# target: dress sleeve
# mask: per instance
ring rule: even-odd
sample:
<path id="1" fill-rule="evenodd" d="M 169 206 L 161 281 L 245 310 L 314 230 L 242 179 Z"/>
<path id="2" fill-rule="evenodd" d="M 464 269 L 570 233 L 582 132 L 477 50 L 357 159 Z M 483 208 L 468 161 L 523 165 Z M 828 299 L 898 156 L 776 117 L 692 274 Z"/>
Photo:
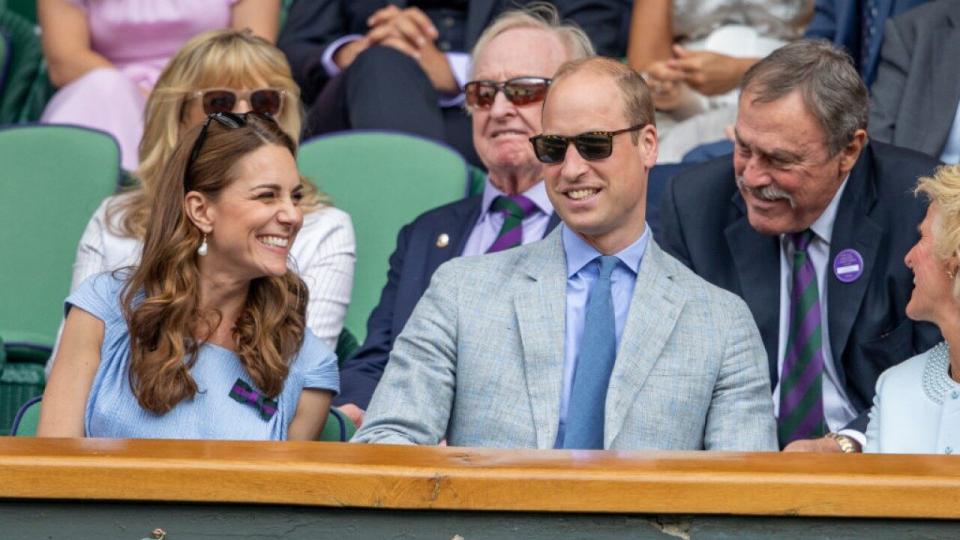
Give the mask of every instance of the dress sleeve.
<path id="1" fill-rule="evenodd" d="M 297 361 L 298 369 L 302 374 L 304 382 L 303 387 L 330 391 L 335 394 L 339 393 L 339 374 L 337 360 L 333 350 L 315 336 L 307 329 L 303 344 L 299 353 Z"/>
<path id="2" fill-rule="evenodd" d="M 65 302 L 65 315 L 74 306 L 84 310 L 108 325 L 112 324 L 122 317 L 120 306 L 120 296 L 123 286 L 123 281 L 111 272 L 104 272 L 93 276 L 86 280 L 69 295 Z"/>

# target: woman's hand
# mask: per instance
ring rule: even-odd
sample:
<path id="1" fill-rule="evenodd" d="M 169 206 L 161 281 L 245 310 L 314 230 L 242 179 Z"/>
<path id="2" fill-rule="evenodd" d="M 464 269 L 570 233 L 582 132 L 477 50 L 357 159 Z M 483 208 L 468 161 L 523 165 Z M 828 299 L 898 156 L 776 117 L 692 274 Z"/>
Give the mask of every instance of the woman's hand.
<path id="1" fill-rule="evenodd" d="M 673 45 L 673 52 L 676 58 L 666 61 L 667 67 L 682 74 L 682 78 L 691 88 L 704 95 L 711 96 L 727 93 L 738 86 L 743 75 L 758 60 L 751 58 L 738 58 L 718 53 L 706 51 L 692 51 L 678 45 Z"/>

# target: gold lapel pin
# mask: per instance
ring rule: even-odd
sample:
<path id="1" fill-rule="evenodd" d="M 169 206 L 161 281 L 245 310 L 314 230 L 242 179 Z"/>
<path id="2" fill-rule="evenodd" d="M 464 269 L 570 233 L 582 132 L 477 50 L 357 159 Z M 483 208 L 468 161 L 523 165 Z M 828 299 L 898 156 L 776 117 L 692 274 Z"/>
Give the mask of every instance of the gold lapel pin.
<path id="1" fill-rule="evenodd" d="M 445 233 L 441 233 L 436 240 L 436 246 L 439 248 L 446 248 L 449 244 L 449 235 Z"/>

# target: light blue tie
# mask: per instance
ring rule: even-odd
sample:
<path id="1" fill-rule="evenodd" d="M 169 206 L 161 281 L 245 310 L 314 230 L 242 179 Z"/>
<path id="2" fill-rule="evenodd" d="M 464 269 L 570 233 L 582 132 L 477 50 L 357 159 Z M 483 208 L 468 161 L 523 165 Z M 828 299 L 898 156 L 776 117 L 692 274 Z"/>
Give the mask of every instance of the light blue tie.
<path id="1" fill-rule="evenodd" d="M 606 395 L 616 355 L 616 335 L 615 318 L 611 292 L 611 274 L 619 260 L 614 256 L 602 256 L 597 259 L 600 264 L 599 276 L 591 288 L 586 306 L 584 326 L 564 428 L 565 432 L 562 448 L 591 449 L 602 449 L 604 442 L 604 420 Z"/>

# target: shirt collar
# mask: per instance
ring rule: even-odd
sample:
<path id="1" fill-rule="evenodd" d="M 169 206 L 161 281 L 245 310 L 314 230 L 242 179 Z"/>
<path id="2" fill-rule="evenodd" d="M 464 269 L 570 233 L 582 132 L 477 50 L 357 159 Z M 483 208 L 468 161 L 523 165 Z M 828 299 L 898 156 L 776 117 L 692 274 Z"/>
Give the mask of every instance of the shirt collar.
<path id="1" fill-rule="evenodd" d="M 553 208 L 546 193 L 545 183 L 541 180 L 522 194 L 531 200 L 541 212 L 548 216 L 553 213 Z M 487 176 L 482 197 L 482 207 L 483 215 L 489 213 L 491 205 L 496 197 L 505 194 L 494 186 L 490 180 L 489 176 Z"/>
<path id="2" fill-rule="evenodd" d="M 587 265 L 602 254 L 564 224 L 561 224 L 563 245 L 566 255 L 568 279 L 579 273 Z M 640 264 L 650 238 L 650 230 L 649 225 L 645 224 L 644 232 L 641 237 L 615 255 L 618 259 L 636 275 L 639 271 Z"/>
<path id="3" fill-rule="evenodd" d="M 826 208 L 810 227 L 817 237 L 824 241 L 828 246 L 831 242 L 833 226 L 837 215 L 839 203 L 844 191 L 849 178 L 849 172 Z M 781 235 L 782 239 L 786 235 Z"/>

